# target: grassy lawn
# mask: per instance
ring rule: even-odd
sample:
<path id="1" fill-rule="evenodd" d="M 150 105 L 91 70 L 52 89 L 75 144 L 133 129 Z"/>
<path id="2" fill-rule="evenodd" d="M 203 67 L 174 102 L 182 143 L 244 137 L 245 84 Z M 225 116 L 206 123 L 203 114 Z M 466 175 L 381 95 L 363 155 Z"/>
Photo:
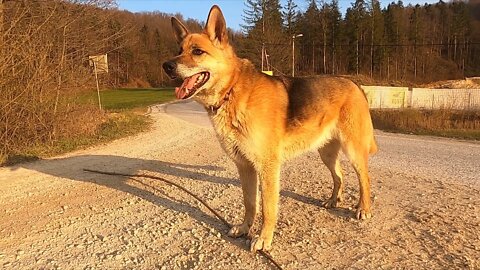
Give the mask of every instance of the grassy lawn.
<path id="1" fill-rule="evenodd" d="M 148 89 L 132 89 L 124 88 L 120 89 L 104 90 L 100 92 L 101 101 L 104 109 L 110 111 L 120 111 L 138 108 L 147 107 L 154 104 L 164 103 L 175 99 L 175 92 L 170 88 L 154 89 L 156 88 Z M 88 94 L 85 98 L 90 102 L 96 104 L 98 101 L 96 90 Z"/>

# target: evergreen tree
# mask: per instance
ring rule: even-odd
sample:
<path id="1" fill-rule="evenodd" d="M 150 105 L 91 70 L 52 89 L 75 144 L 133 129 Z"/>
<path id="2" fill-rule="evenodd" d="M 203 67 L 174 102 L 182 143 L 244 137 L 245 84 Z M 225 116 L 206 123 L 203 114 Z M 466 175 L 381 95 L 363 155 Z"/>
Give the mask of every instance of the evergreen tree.
<path id="1" fill-rule="evenodd" d="M 349 44 L 350 52 L 348 57 L 349 59 L 349 71 L 358 74 L 360 73 L 362 64 L 363 63 L 362 58 L 364 55 L 364 45 L 367 29 L 367 13 L 366 4 L 364 0 L 356 0 L 352 5 L 352 7 L 348 8 L 346 14 L 346 27 L 348 30 L 347 36 Z"/>
<path id="2" fill-rule="evenodd" d="M 248 34 L 251 31 L 255 29 L 262 19 L 263 15 L 263 1 L 261 0 L 245 0 L 245 5 L 246 9 L 243 10 L 244 13 L 242 17 L 244 22 L 241 26 L 244 32 L 244 33 Z"/>
<path id="3" fill-rule="evenodd" d="M 243 41 L 244 55 L 248 55 L 253 61 L 257 65 L 269 70 L 274 69 L 284 74 L 288 69 L 284 68 L 289 55 L 286 51 L 289 47 L 285 40 L 281 8 L 279 0 L 247 0 L 244 18 L 245 26 L 244 24 L 243 29 L 248 31 L 246 37 Z"/>
<path id="4" fill-rule="evenodd" d="M 303 36 L 299 41 L 299 43 L 301 46 L 301 51 L 303 66 L 299 67 L 301 71 L 303 67 L 303 71 L 308 74 L 315 74 L 317 69 L 318 63 L 318 52 L 317 48 L 320 44 L 320 40 L 319 38 L 321 34 L 320 12 L 317 5 L 315 0 L 310 0 L 309 5 L 307 9 L 304 14 L 300 17 L 299 22 L 299 29 Z"/>
<path id="5" fill-rule="evenodd" d="M 371 32 L 370 41 L 371 45 L 370 52 L 370 61 L 371 59 L 370 68 L 370 76 L 373 76 L 375 72 L 380 72 L 380 66 L 383 60 L 384 56 L 384 47 L 380 46 L 384 44 L 384 36 L 385 32 L 384 25 L 384 16 L 381 9 L 380 4 L 378 0 L 371 0 L 369 8 L 370 10 L 370 16 L 371 26 L 370 24 Z"/>
<path id="6" fill-rule="evenodd" d="M 329 23 L 329 39 L 326 41 L 330 44 L 331 58 L 331 73 L 335 75 L 337 68 L 338 70 L 337 63 L 337 45 L 339 45 L 341 40 L 340 25 L 341 19 L 342 19 L 338 4 L 338 0 L 333 0 L 329 5 L 329 9 L 330 11 L 328 19 Z"/>
<path id="7" fill-rule="evenodd" d="M 297 10 L 298 6 L 295 4 L 294 0 L 287 0 L 286 6 L 284 7 L 284 11 L 282 12 L 284 24 L 285 32 L 290 36 L 294 34 L 297 20 Z"/>

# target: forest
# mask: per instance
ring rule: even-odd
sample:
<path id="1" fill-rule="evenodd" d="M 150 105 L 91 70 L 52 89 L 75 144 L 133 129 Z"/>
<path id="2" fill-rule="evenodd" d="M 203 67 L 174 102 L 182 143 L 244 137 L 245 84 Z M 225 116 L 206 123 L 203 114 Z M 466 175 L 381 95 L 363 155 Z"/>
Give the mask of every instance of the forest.
<path id="1" fill-rule="evenodd" d="M 262 59 L 261 52 L 262 45 L 266 50 L 270 60 L 268 69 L 287 74 L 291 73 L 291 50 L 292 37 L 301 34 L 296 40 L 296 70 L 300 75 L 323 74 L 343 74 L 364 75 L 382 81 L 394 81 L 420 83 L 478 75 L 480 68 L 480 2 L 466 1 L 439 2 L 435 4 L 415 5 L 405 5 L 400 1 L 391 3 L 382 9 L 378 0 L 367 1 L 359 0 L 351 3 L 345 14 L 341 14 L 337 0 L 327 1 L 310 0 L 307 10 L 300 12 L 294 0 L 288 0 L 283 8 L 277 0 L 247 0 L 243 28 L 244 35 L 240 37 L 239 48 L 240 54 L 255 60 Z"/>
<path id="2" fill-rule="evenodd" d="M 480 74 L 480 0 L 443 2 L 421 5 L 405 5 L 400 1 L 391 3 L 382 8 L 378 0 L 355 0 L 343 15 L 340 11 L 337 0 L 326 1 L 308 0 L 308 7 L 305 11 L 298 8 L 299 0 L 289 0 L 282 6 L 280 0 L 245 0 L 243 14 L 244 23 L 240 32 L 230 30 L 231 39 L 239 56 L 250 59 L 260 68 L 271 70 L 277 75 L 290 75 L 292 71 L 292 37 L 301 34 L 295 41 L 295 69 L 297 76 L 319 74 L 341 74 L 364 75 L 380 81 L 398 81 L 418 84 L 434 81 L 474 76 Z M 109 84 L 117 86 L 165 86 L 171 84 L 161 69 L 161 63 L 178 52 L 178 47 L 172 36 L 169 18 L 175 16 L 184 19 L 182 14 L 166 14 L 161 12 L 133 13 L 118 9 L 115 0 L 33 1 L 3 0 L 3 23 L 13 31 L 26 30 L 28 17 L 33 15 L 44 31 L 51 26 L 56 28 L 51 33 L 51 50 L 63 48 L 60 40 L 63 34 L 61 26 L 63 21 L 66 54 L 63 61 L 86 61 L 78 50 L 77 38 L 85 33 L 86 37 L 96 39 L 89 43 L 87 39 L 82 40 L 82 52 L 108 53 L 111 72 L 107 80 Z M 62 13 L 78 5 L 96 7 L 97 17 L 90 17 L 88 24 L 97 24 L 92 28 L 82 26 L 81 22 L 88 19 L 82 17 L 71 21 Z M 203 23 L 192 19 L 185 19 L 185 23 L 194 31 L 200 31 Z M 13 29 L 10 23 L 16 19 L 20 19 Z M 33 14 L 21 13 L 28 9 Z"/>
<path id="3" fill-rule="evenodd" d="M 241 31 L 230 30 L 230 38 L 239 56 L 250 59 L 260 68 L 271 70 L 277 75 L 290 75 L 292 71 L 292 37 L 302 33 L 302 37 L 296 37 L 295 62 L 296 75 L 338 74 L 364 75 L 379 81 L 393 81 L 417 84 L 480 75 L 480 1 L 457 1 L 420 5 L 404 5 L 401 1 L 393 2 L 382 8 L 377 0 L 368 1 L 360 0 L 351 3 L 345 14 L 341 14 L 337 0 L 331 2 L 310 0 L 307 9 L 302 12 L 294 0 L 288 0 L 282 7 L 279 0 L 246 0 L 243 14 L 244 22 Z M 137 80 L 153 86 L 162 86 L 170 83 L 160 69 L 161 63 L 166 59 L 177 53 L 177 45 L 171 35 L 169 15 L 158 12 L 134 14 L 124 11 L 115 11 L 116 17 L 112 23 L 115 28 L 129 27 L 130 31 L 122 37 L 119 45 L 110 48 L 117 64 L 113 79 L 115 84 L 131 83 Z M 186 21 L 187 25 L 194 30 L 201 30 L 201 23 L 191 19 Z M 180 14 L 175 15 L 182 18 Z"/>

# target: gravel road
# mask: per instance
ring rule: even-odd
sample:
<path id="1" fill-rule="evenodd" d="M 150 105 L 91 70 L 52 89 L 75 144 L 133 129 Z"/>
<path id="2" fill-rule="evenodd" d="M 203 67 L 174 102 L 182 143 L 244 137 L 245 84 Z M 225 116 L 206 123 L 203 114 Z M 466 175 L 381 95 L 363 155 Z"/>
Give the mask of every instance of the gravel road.
<path id="1" fill-rule="evenodd" d="M 100 175 L 84 172 L 83 168 L 131 173 L 144 173 L 164 177 L 183 185 L 202 197 L 232 223 L 240 222 L 243 211 L 241 190 L 234 164 L 225 156 L 203 111 L 193 103 L 184 103 L 153 107 L 150 113 L 155 122 L 151 131 L 96 147 L 45 160 L 0 169 L 0 268 L 7 269 L 274 269 L 265 259 L 247 251 L 246 239 L 232 239 L 226 236 L 228 229 L 195 200 L 179 191 L 153 180 Z M 327 210 L 320 203 L 330 195 L 332 184 L 330 175 L 315 152 L 308 153 L 286 163 L 282 171 L 282 193 L 278 226 L 271 255 L 286 269 L 480 269 L 480 143 L 377 132 L 376 137 L 381 151 L 370 160 L 373 199 L 373 218 L 364 222 L 353 219 L 354 207 L 358 198 L 358 186 L 355 174 L 345 160 L 346 201 L 337 209 Z"/>

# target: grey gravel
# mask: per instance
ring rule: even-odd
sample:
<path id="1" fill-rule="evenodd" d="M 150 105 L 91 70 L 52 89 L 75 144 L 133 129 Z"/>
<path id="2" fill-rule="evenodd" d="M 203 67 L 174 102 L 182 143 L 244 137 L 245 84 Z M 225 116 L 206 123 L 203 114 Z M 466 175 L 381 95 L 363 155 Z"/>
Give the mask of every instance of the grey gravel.
<path id="1" fill-rule="evenodd" d="M 167 178 L 181 184 L 202 197 L 232 223 L 239 223 L 243 214 L 241 191 L 235 166 L 222 151 L 203 111 L 189 102 L 152 107 L 151 114 L 154 123 L 151 131 L 96 147 L 45 160 L 0 169 L 0 230 L 0 268 L 11 269 L 273 269 L 265 259 L 248 251 L 249 241 L 244 238 L 232 239 L 226 236 L 228 229 L 202 206 L 187 195 L 157 181 L 145 179 L 131 179 L 86 173 L 83 168 L 132 173 L 146 173 Z M 353 218 L 358 192 L 356 176 L 346 160 L 342 160 L 346 183 L 345 200 L 338 209 L 326 210 L 319 205 L 330 195 L 332 186 L 331 178 L 316 152 L 307 153 L 285 164 L 282 170 L 281 205 L 272 256 L 287 269 L 377 269 L 382 268 L 405 269 L 479 269 L 480 226 L 480 144 L 448 139 L 384 133 L 378 131 L 376 136 L 380 149 L 379 153 L 371 158 L 370 167 L 372 181 L 373 219 L 361 222 Z M 260 225 L 258 221 L 255 226 L 258 233 Z"/>

